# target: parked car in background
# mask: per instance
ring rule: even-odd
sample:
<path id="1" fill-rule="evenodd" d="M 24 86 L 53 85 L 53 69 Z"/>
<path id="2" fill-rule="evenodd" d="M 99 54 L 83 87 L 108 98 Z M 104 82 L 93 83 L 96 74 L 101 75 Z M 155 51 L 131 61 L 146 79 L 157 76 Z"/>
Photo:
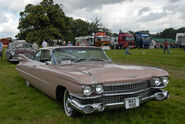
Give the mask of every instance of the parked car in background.
<path id="1" fill-rule="evenodd" d="M 75 46 L 93 46 L 94 45 L 94 41 L 92 36 L 81 36 L 79 37 L 75 37 Z"/>
<path id="2" fill-rule="evenodd" d="M 65 47 L 55 47 L 41 48 L 34 56 L 32 60 L 23 55 L 18 56 L 20 61 L 16 68 L 22 77 L 26 80 L 27 84 L 31 84 L 49 96 L 50 96 L 58 101 L 62 101 L 63 103 L 64 110 L 67 116 L 74 116 L 78 115 L 78 112 L 86 113 L 87 114 L 95 112 L 100 112 L 104 111 L 104 109 L 117 107 L 129 109 L 133 108 L 138 107 L 143 103 L 154 100 L 160 101 L 169 98 L 169 92 L 161 88 L 166 87 L 169 81 L 168 78 L 168 73 L 164 70 L 158 68 L 141 66 L 127 65 L 123 65 L 113 64 L 109 58 L 104 51 L 100 48 L 87 46 L 83 47 L 77 46 Z"/>
<path id="3" fill-rule="evenodd" d="M 5 49 L 5 54 L 8 61 L 13 62 L 18 62 L 18 55 L 20 54 L 24 54 L 26 57 L 31 58 L 32 58 L 33 54 L 34 56 L 34 51 L 32 49 L 32 44 L 28 43 L 27 43 L 24 41 L 15 41 L 11 43 L 9 43 L 9 44 L 6 50 Z"/>
<path id="4" fill-rule="evenodd" d="M 131 48 L 135 48 L 134 37 L 135 36 L 131 33 L 124 32 L 120 32 L 119 35 L 118 41 L 119 47 L 117 47 L 121 49 L 122 48 L 126 48 L 126 42 L 128 42 L 128 47 Z"/>
<path id="5" fill-rule="evenodd" d="M 94 39 L 94 46 L 102 48 L 104 50 L 110 50 L 110 43 L 111 39 L 110 36 L 107 36 L 106 33 L 102 32 L 97 32 L 96 34 L 95 32 Z"/>
<path id="6" fill-rule="evenodd" d="M 135 44 L 136 48 L 149 48 L 151 41 L 150 36 L 148 34 L 141 32 L 135 32 Z"/>
<path id="7" fill-rule="evenodd" d="M 176 39 L 175 44 L 180 48 L 184 48 L 185 51 L 185 33 L 177 33 L 176 35 Z"/>

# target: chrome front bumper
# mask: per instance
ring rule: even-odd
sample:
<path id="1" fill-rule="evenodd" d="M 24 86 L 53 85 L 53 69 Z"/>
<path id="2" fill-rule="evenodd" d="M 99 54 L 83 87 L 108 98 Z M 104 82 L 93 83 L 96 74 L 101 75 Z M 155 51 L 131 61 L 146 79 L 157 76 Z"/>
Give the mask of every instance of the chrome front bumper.
<path id="1" fill-rule="evenodd" d="M 123 102 L 115 103 L 104 104 L 102 103 L 86 104 L 85 105 L 81 104 L 76 100 L 74 98 L 70 98 L 69 97 L 68 102 L 72 107 L 74 109 L 82 113 L 88 114 L 90 113 L 97 112 L 101 112 L 106 108 L 112 109 L 116 108 L 123 107 L 125 103 L 123 100 Z M 148 101 L 161 101 L 169 98 L 169 92 L 165 90 L 160 89 L 160 91 L 155 93 L 152 95 L 145 97 L 139 97 L 140 104 Z"/>
<path id="2" fill-rule="evenodd" d="M 13 57 L 8 61 L 14 62 L 18 62 L 18 57 Z"/>

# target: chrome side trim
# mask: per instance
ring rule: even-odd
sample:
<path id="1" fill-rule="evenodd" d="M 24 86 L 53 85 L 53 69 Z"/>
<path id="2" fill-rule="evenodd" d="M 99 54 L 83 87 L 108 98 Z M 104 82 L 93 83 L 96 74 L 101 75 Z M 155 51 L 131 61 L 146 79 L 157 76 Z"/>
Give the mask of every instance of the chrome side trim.
<path id="1" fill-rule="evenodd" d="M 120 102 L 118 103 L 111 103 L 104 105 L 107 106 L 114 106 L 126 104 L 124 102 Z"/>
<path id="2" fill-rule="evenodd" d="M 15 69 L 25 74 L 38 80 L 48 85 L 53 86 L 52 84 L 39 78 L 28 73 L 24 71 L 17 68 Z"/>
<path id="3" fill-rule="evenodd" d="M 151 88 L 156 89 L 161 89 L 166 87 L 168 85 L 164 85 L 164 86 L 155 87 L 151 87 Z"/>

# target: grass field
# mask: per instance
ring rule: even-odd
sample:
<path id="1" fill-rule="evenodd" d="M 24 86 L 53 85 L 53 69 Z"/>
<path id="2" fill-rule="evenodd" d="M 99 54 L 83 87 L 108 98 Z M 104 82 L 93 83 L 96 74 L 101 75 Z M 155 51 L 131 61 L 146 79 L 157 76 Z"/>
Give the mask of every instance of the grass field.
<path id="1" fill-rule="evenodd" d="M 150 102 L 143 106 L 136 108 L 128 110 L 123 109 L 107 111 L 101 113 L 95 114 L 85 115 L 79 118 L 70 118 L 65 115 L 62 107 L 54 100 L 45 95 L 36 89 L 32 87 L 26 87 L 24 79 L 16 72 L 15 68 L 15 64 L 10 64 L 6 59 L 0 60 L 0 124 L 63 124 L 67 123 L 68 124 L 119 124 L 185 124 L 185 51 L 181 49 L 171 49 L 172 54 L 161 54 L 163 53 L 162 49 L 150 49 L 146 50 L 130 50 L 132 55 L 124 56 L 124 50 L 107 51 L 108 56 L 116 63 L 125 64 L 132 64 L 152 66 L 159 67 L 166 70 L 170 73 L 170 82 L 166 90 L 170 91 L 170 97 L 168 100 L 159 102 L 154 101 Z"/>

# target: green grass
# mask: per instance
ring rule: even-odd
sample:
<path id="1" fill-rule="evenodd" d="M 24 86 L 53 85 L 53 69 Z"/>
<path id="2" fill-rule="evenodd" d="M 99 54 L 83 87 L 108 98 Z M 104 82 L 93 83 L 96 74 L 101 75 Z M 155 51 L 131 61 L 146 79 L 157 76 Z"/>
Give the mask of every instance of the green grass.
<path id="1" fill-rule="evenodd" d="M 172 53 L 169 56 L 168 54 L 164 55 L 162 49 L 153 49 L 144 50 L 145 55 L 142 50 L 138 50 L 130 50 L 132 55 L 124 56 L 124 50 L 115 50 L 115 54 L 113 50 L 107 52 L 108 56 L 115 62 L 121 64 L 133 64 L 151 66 L 159 67 L 166 70 L 170 73 L 170 82 L 166 90 L 170 91 L 170 97 L 168 100 L 159 102 L 156 101 L 150 102 L 143 106 L 133 109 L 127 110 L 123 109 L 107 111 L 101 113 L 95 114 L 85 115 L 79 118 L 70 118 L 65 115 L 62 107 L 54 100 L 45 95 L 36 89 L 32 87 L 26 87 L 24 79 L 16 72 L 15 68 L 15 64 L 11 64 L 4 59 L 0 61 L 0 124 L 63 124 L 67 123 L 68 124 L 86 124 L 90 123 L 95 124 L 108 124 L 106 123 L 115 124 L 185 124 L 185 51 L 181 49 L 170 49 Z"/>

